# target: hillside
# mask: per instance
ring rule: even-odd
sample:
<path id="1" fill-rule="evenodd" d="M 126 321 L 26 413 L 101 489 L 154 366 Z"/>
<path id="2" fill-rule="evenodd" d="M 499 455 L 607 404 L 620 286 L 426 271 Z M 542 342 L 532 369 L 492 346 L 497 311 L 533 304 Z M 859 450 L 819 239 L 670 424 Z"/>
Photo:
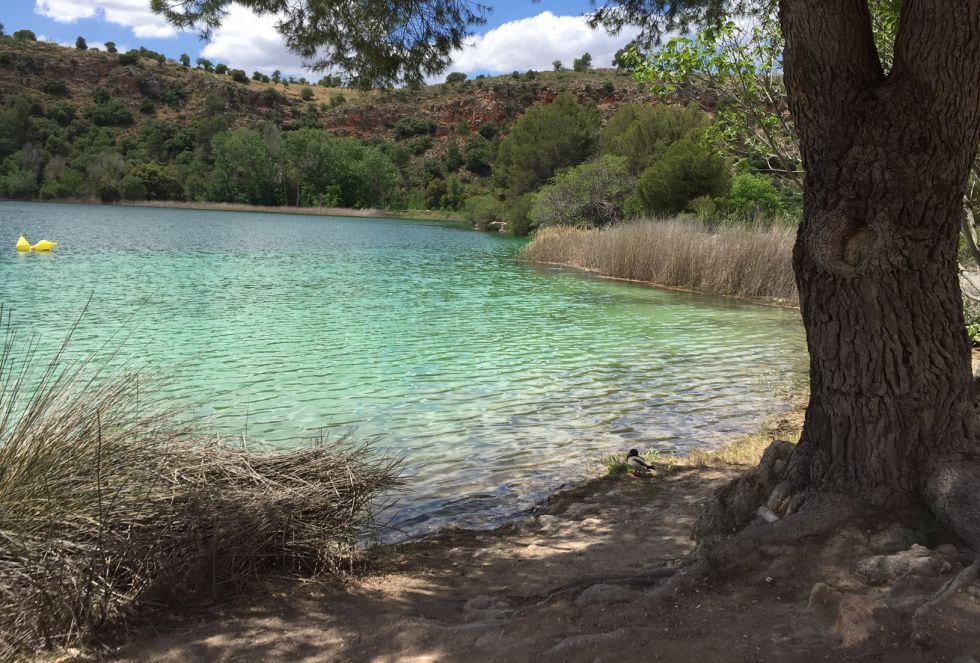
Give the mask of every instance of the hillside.
<path id="1" fill-rule="evenodd" d="M 610 70 L 583 72 L 530 72 L 407 89 L 363 91 L 310 84 L 261 82 L 240 71 L 238 78 L 185 66 L 148 51 L 111 54 L 93 49 L 80 50 L 47 43 L 0 37 L 0 103 L 7 114 L 0 123 L 0 149 L 7 185 L 0 187 L 0 197 L 19 198 L 186 199 L 262 204 L 333 204 L 349 206 L 436 207 L 458 208 L 463 198 L 489 191 L 490 170 L 497 146 L 513 122 L 531 106 L 568 92 L 582 104 L 594 105 L 605 122 L 623 102 L 652 102 L 654 98 L 629 76 Z M 222 131 L 256 128 L 268 139 L 270 131 L 325 130 L 330 136 L 361 141 L 343 144 L 356 155 L 345 159 L 377 164 L 383 155 L 398 169 L 369 179 L 397 182 L 391 192 L 332 193 L 304 194 L 284 181 L 275 183 L 281 192 L 240 196 L 240 184 L 227 196 L 206 195 L 190 184 L 218 166 L 210 142 Z M 92 163 L 107 160 L 125 162 L 104 173 L 92 173 Z M 465 192 L 446 203 L 440 196 L 447 182 Z M 428 187 L 437 179 L 436 195 Z"/>
<path id="2" fill-rule="evenodd" d="M 208 95 L 222 96 L 226 109 L 242 127 L 261 121 L 277 121 L 287 126 L 315 108 L 320 120 L 316 124 L 341 136 L 394 139 L 394 124 L 403 117 L 421 116 L 436 121 L 438 138 L 456 134 L 461 122 L 467 122 L 474 133 L 486 121 L 506 126 L 535 102 L 548 102 L 562 92 L 572 92 L 582 103 L 595 103 L 606 117 L 624 102 L 651 102 L 655 98 L 630 77 L 612 70 L 545 72 L 534 72 L 431 85 L 415 90 L 361 90 L 307 85 L 313 90 L 313 101 L 304 101 L 300 96 L 305 85 L 297 83 L 286 85 L 250 80 L 238 84 L 228 76 L 144 57 L 133 64 L 121 64 L 121 55 L 91 49 L 83 51 L 50 43 L 0 38 L 0 100 L 22 93 L 51 98 L 42 91 L 46 79 L 63 80 L 69 89 L 66 98 L 82 106 L 92 103 L 96 88 L 105 87 L 137 115 L 144 100 L 158 102 L 155 112 L 137 117 L 134 128 L 150 117 L 186 120 L 208 109 Z M 341 93 L 346 101 L 331 107 L 331 100 Z M 167 105 L 166 100 L 179 97 L 179 103 Z"/>

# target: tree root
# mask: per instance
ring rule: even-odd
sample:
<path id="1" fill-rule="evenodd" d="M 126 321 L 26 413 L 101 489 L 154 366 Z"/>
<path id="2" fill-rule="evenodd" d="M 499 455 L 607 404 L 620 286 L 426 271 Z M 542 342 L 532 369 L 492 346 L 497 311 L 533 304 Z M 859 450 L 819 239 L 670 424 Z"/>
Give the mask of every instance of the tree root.
<path id="1" fill-rule="evenodd" d="M 931 610 L 947 600 L 962 588 L 973 582 L 980 574 L 980 556 L 974 562 L 944 584 L 940 590 L 916 609 L 913 618 L 913 633 L 921 632 L 921 623 L 928 615 Z"/>
<path id="2" fill-rule="evenodd" d="M 953 456 L 935 459 L 931 463 L 921 487 L 921 495 L 927 507 L 955 534 L 959 537 L 976 553 L 980 553 L 980 466 L 975 459 Z"/>

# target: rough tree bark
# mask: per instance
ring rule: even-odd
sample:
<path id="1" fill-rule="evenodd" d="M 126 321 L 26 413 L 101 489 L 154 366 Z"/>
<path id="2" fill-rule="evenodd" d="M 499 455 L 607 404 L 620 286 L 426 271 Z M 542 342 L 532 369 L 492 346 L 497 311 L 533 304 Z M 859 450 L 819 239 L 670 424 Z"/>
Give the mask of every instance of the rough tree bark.
<path id="1" fill-rule="evenodd" d="M 958 278 L 957 248 L 964 193 L 980 136 L 980 0 L 905 0 L 891 73 L 885 77 L 875 49 L 867 0 L 780 0 L 780 17 L 786 42 L 784 69 L 790 107 L 798 130 L 805 173 L 804 215 L 793 256 L 810 356 L 811 394 L 802 437 L 789 462 L 785 479 L 771 495 L 768 506 L 784 513 L 805 504 L 809 495 L 833 493 L 869 498 L 880 504 L 919 498 L 974 548 L 980 551 L 980 456 L 974 424 L 974 388 Z"/>

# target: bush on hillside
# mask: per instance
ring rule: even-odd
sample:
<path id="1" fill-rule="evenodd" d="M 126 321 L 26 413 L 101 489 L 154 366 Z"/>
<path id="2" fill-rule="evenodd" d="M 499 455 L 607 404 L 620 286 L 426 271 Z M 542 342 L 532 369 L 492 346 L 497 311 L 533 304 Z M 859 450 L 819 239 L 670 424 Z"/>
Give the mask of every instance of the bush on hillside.
<path id="1" fill-rule="evenodd" d="M 51 96 L 58 96 L 63 97 L 68 95 L 67 83 L 61 79 L 45 78 L 39 87 L 40 91 Z"/>
<path id="2" fill-rule="evenodd" d="M 730 180 L 729 169 L 723 158 L 710 148 L 702 144 L 692 135 L 669 146 L 666 150 L 662 159 L 643 172 L 637 185 L 637 192 L 647 211 L 665 215 L 672 215 L 683 211 L 692 200 L 700 196 L 720 197 L 727 192 Z"/>
<path id="3" fill-rule="evenodd" d="M 555 177 L 551 184 L 547 185 L 540 190 L 530 216 L 535 227 L 564 225 L 587 228 L 607 226 L 625 219 L 625 205 L 634 193 L 636 185 L 635 177 L 630 174 L 624 157 L 605 155 L 600 159 L 577 166 Z"/>
<path id="4" fill-rule="evenodd" d="M 464 152 L 466 168 L 475 174 L 483 176 L 491 175 L 494 157 L 492 144 L 481 135 L 475 134 L 470 136 L 467 140 Z"/>
<path id="5" fill-rule="evenodd" d="M 398 120 L 394 126 L 394 130 L 397 137 L 402 138 L 407 138 L 415 136 L 430 135 L 434 134 L 437 128 L 436 122 L 428 118 L 412 117 L 405 117 Z"/>
<path id="6" fill-rule="evenodd" d="M 84 113 L 84 117 L 96 125 L 102 127 L 129 126 L 135 121 L 132 113 L 121 101 L 111 99 L 104 103 L 97 103 L 86 108 Z"/>
<path id="7" fill-rule="evenodd" d="M 694 130 L 706 127 L 709 121 L 708 116 L 693 104 L 686 107 L 623 104 L 611 118 L 601 134 L 601 153 L 625 157 L 631 172 L 637 175 L 661 159 L 669 146 L 687 136 Z"/>
<path id="8" fill-rule="evenodd" d="M 581 105 L 569 93 L 562 93 L 550 104 L 535 104 L 515 122 L 509 134 L 502 142 L 493 168 L 495 183 L 513 197 L 534 190 L 549 180 L 558 170 L 579 164 L 591 156 L 596 147 L 599 133 L 599 117 L 595 108 Z"/>

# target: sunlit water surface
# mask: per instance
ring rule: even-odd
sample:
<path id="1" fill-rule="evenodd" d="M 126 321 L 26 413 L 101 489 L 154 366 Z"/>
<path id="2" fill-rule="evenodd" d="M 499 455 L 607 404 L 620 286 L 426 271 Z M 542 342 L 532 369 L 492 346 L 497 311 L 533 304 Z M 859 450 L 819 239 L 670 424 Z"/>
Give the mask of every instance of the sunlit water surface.
<path id="1" fill-rule="evenodd" d="M 392 515 L 397 528 L 414 533 L 449 523 L 486 527 L 529 507 L 560 485 L 585 478 L 601 455 L 637 448 L 682 452 L 693 447 L 721 445 L 784 406 L 777 394 L 805 369 L 802 329 L 796 312 L 598 279 L 571 271 L 537 268 L 514 261 L 522 241 L 468 231 L 453 223 L 73 205 L 0 203 L 0 301 L 18 324 L 40 334 L 42 352 L 55 348 L 90 298 L 91 302 L 71 345 L 74 352 L 86 352 L 125 335 L 120 355 L 173 377 L 172 397 L 189 404 L 211 430 L 286 447 L 307 442 L 324 428 L 380 438 L 381 445 L 405 457 L 410 484 Z M 53 254 L 17 254 L 13 245 L 21 231 L 33 242 L 43 238 L 60 242 Z"/>

